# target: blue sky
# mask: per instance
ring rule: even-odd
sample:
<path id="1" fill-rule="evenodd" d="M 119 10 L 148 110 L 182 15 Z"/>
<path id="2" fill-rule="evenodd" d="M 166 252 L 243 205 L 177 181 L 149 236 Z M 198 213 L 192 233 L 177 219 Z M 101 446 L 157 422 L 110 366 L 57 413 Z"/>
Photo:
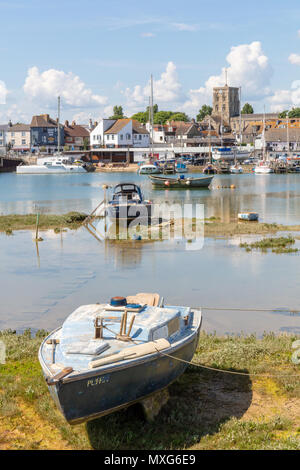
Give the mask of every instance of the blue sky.
<path id="1" fill-rule="evenodd" d="M 229 85 L 242 86 L 243 100 L 251 101 L 257 111 L 262 111 L 264 103 L 268 111 L 300 104 L 300 43 L 300 15 L 299 0 L 271 0 L 244 2 L 230 0 L 190 1 L 167 0 L 137 1 L 67 0 L 44 2 L 33 0 L 0 0 L 0 98 L 5 86 L 6 104 L 0 105 L 0 122 L 10 117 L 15 121 L 30 119 L 32 114 L 46 112 L 55 113 L 57 92 L 62 95 L 63 117 L 85 121 L 90 117 L 94 118 L 109 115 L 114 104 L 122 104 L 127 114 L 143 109 L 148 103 L 150 72 L 154 77 L 154 95 L 160 109 L 183 109 L 192 117 L 202 104 L 211 101 L 211 87 L 224 82 L 224 67 L 228 67 Z M 228 56 L 234 46 L 235 50 L 228 62 Z"/>

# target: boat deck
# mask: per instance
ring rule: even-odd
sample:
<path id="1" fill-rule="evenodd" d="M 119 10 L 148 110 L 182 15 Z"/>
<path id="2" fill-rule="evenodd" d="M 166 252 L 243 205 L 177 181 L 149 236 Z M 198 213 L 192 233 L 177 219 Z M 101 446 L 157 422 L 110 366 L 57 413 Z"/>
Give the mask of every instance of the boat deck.
<path id="1" fill-rule="evenodd" d="M 66 367 L 72 367 L 74 371 L 80 372 L 89 370 L 93 361 L 110 357 L 135 346 L 148 343 L 163 338 L 168 340 L 170 344 L 177 341 L 187 335 L 193 321 L 190 307 L 161 307 L 145 305 L 138 311 L 130 311 L 126 312 L 127 330 L 133 321 L 129 340 L 120 340 L 120 329 L 124 307 L 113 308 L 108 304 L 93 304 L 82 306 L 77 309 L 66 319 L 61 328 L 52 333 L 43 344 L 42 351 L 43 360 L 48 370 L 53 374 Z M 95 325 L 96 318 L 100 323 L 102 318 L 104 326 L 100 338 L 95 339 L 96 332 Z M 57 344 L 52 344 L 54 339 Z"/>

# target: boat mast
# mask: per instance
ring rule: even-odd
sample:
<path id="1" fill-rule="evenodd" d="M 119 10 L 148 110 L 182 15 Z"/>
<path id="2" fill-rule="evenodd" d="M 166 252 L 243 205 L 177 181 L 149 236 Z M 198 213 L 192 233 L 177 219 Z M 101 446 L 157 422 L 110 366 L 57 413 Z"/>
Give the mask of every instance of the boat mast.
<path id="1" fill-rule="evenodd" d="M 242 129 L 241 112 L 241 85 L 239 89 L 239 93 L 240 97 L 239 95 L 240 100 L 239 105 L 239 126 L 240 134 L 239 141 L 239 145 L 241 148 L 242 138 Z"/>
<path id="2" fill-rule="evenodd" d="M 264 108 L 263 123 L 262 138 L 263 154 L 263 162 L 265 162 L 265 105 Z"/>
<path id="3" fill-rule="evenodd" d="M 288 110 L 287 113 L 287 156 L 289 157 L 290 146 L 289 139 L 289 121 Z"/>
<path id="4" fill-rule="evenodd" d="M 60 96 L 58 96 L 58 116 L 57 131 L 58 135 L 57 139 L 58 145 L 58 155 L 60 155 Z"/>
<path id="5" fill-rule="evenodd" d="M 150 79 L 151 87 L 150 104 L 150 116 L 151 124 L 150 122 L 151 128 L 151 146 L 152 160 L 153 158 L 153 78 L 151 73 L 151 81 Z"/>

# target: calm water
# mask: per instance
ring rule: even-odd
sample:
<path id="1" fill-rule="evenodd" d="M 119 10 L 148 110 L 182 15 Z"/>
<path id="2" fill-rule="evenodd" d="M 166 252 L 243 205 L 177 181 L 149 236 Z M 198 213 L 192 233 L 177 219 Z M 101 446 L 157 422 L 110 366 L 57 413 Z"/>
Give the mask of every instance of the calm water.
<path id="1" fill-rule="evenodd" d="M 204 330 L 222 333 L 243 332 L 283 331 L 300 333 L 300 314 L 277 313 L 271 310 L 279 307 L 286 309 L 300 309 L 300 273 L 299 268 L 300 254 L 282 255 L 247 253 L 239 247 L 241 237 L 225 240 L 206 240 L 203 249 L 198 251 L 185 251 L 185 243 L 177 241 L 156 242 L 144 244 L 139 242 L 123 245 L 109 241 L 100 243 L 84 229 L 54 235 L 53 231 L 43 232 L 44 241 L 40 243 L 38 252 L 31 232 L 15 232 L 13 236 L 0 235 L 0 280 L 1 292 L 0 315 L 0 330 L 8 327 L 22 329 L 27 327 L 51 329 L 59 325 L 70 312 L 80 304 L 107 301 L 114 295 L 124 295 L 145 291 L 157 291 L 163 295 L 168 303 L 210 307 L 240 307 L 247 308 L 258 307 L 271 309 L 267 312 L 247 312 L 204 310 Z M 300 208 L 298 203 L 300 194 L 300 175 L 240 175 L 216 177 L 213 186 L 235 184 L 237 190 L 223 189 L 184 191 L 153 191 L 146 177 L 130 174 L 96 174 L 56 176 L 0 174 L 0 213 L 29 213 L 39 208 L 54 213 L 76 210 L 88 211 L 97 205 L 102 196 L 101 185 L 105 182 L 111 184 L 121 181 L 135 181 L 141 184 L 145 195 L 153 199 L 174 201 L 201 202 L 205 204 L 206 216 L 221 216 L 225 221 L 243 208 L 258 211 L 263 221 L 300 224 Z"/>
<path id="2" fill-rule="evenodd" d="M 259 211 L 261 221 L 289 224 L 300 224 L 300 174 L 276 175 L 256 175 L 252 174 L 215 176 L 211 190 L 152 190 L 152 186 L 147 176 L 138 175 L 134 173 L 113 173 L 109 174 L 101 173 L 70 175 L 18 175 L 11 173 L 9 174 L 0 174 L 0 214 L 36 212 L 37 208 L 45 212 L 62 213 L 74 210 L 89 212 L 96 206 L 103 196 L 102 183 L 113 185 L 123 181 L 135 182 L 141 185 L 145 197 L 158 201 L 169 200 L 169 201 L 196 202 L 205 204 L 206 217 L 218 216 L 225 220 L 235 216 L 241 210 Z M 229 186 L 234 183 L 237 189 L 217 189 L 217 186 Z"/>

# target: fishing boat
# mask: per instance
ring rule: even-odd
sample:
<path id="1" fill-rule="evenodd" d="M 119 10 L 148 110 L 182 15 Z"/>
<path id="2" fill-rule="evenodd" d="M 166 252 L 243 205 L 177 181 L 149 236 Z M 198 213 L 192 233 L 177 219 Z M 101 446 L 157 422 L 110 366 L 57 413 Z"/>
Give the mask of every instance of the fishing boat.
<path id="1" fill-rule="evenodd" d="M 144 164 L 142 165 L 141 165 L 138 171 L 139 174 L 157 174 L 161 173 L 161 170 L 159 166 L 152 164 Z"/>
<path id="2" fill-rule="evenodd" d="M 201 311 L 183 306 L 165 306 L 158 294 L 138 294 L 125 298 L 119 297 L 111 299 L 110 303 L 85 305 L 79 307 L 64 321 L 63 325 L 45 338 L 39 349 L 39 360 L 51 395 L 62 414 L 70 424 L 77 424 L 106 415 L 144 399 L 167 387 L 183 373 L 195 353 L 201 326 Z"/>
<path id="3" fill-rule="evenodd" d="M 211 183 L 213 176 L 188 177 L 181 175 L 177 178 L 173 177 L 168 177 L 152 175 L 148 175 L 154 187 L 175 188 L 182 188 L 186 189 L 198 187 L 204 188 L 208 188 Z"/>
<path id="4" fill-rule="evenodd" d="M 124 219 L 131 220 L 137 217 L 151 217 L 152 208 L 153 206 L 152 202 L 143 198 L 142 192 L 139 186 L 133 183 L 120 183 L 114 187 L 112 198 L 108 203 L 107 208 L 109 217 L 115 221 L 117 220 Z"/>
<path id="5" fill-rule="evenodd" d="M 248 158 L 249 158 L 250 152 L 246 150 L 241 150 L 239 147 L 238 149 L 234 147 L 233 148 L 229 147 L 217 147 L 213 149 L 212 154 L 213 159 L 217 161 L 222 160 L 234 160 L 235 158 L 238 160 L 244 160 Z"/>

